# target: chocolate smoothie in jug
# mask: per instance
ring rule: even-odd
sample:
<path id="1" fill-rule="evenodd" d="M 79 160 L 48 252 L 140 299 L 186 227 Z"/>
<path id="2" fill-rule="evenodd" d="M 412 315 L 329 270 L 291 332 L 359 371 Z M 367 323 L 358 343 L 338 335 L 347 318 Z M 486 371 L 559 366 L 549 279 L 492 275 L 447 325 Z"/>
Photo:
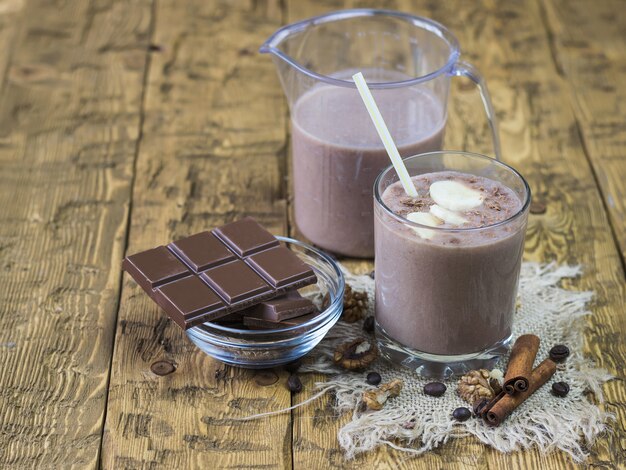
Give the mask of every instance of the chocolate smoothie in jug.
<path id="1" fill-rule="evenodd" d="M 301 233 L 315 244 L 327 250 L 348 256 L 369 257 L 374 256 L 374 223 L 372 201 L 372 189 L 374 181 L 383 168 L 389 165 L 389 159 L 356 88 L 322 85 L 313 88 L 299 98 L 292 110 L 293 147 L 293 175 L 295 218 L 297 226 Z M 444 109 L 432 92 L 425 86 L 417 85 L 411 87 L 373 90 L 373 94 L 384 118 L 403 157 L 441 149 L 446 118 Z"/>
<path id="2" fill-rule="evenodd" d="M 433 355 L 458 356 L 482 351 L 510 337 L 525 231 L 525 217 L 515 217 L 522 207 L 522 202 L 516 193 L 503 184 L 484 177 L 450 171 L 440 171 L 411 177 L 420 196 L 416 199 L 408 197 L 399 182 L 389 185 L 382 194 L 382 202 L 397 218 L 378 205 L 375 216 L 376 240 L 376 321 L 386 336 L 411 349 Z M 407 220 L 421 225 L 405 224 Z"/>

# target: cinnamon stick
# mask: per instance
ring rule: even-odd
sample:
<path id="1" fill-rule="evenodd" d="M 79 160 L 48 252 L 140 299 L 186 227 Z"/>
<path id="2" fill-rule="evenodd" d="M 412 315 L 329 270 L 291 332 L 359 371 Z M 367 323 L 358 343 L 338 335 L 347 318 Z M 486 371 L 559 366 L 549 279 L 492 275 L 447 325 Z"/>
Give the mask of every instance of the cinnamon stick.
<path id="1" fill-rule="evenodd" d="M 486 423 L 493 426 L 497 426 L 529 397 L 552 377 L 556 370 L 556 363 L 550 359 L 546 359 L 533 370 L 529 380 L 529 386 L 525 391 L 511 395 L 502 392 L 499 397 L 489 408 L 486 412 L 483 412 L 483 417 Z"/>
<path id="2" fill-rule="evenodd" d="M 530 334 L 526 334 L 520 336 L 515 342 L 511 352 L 509 363 L 504 379 L 503 389 L 507 394 L 512 395 L 519 392 L 523 392 L 527 390 L 529 386 L 529 379 L 539 347 L 540 339 L 536 335 Z"/>
<path id="3" fill-rule="evenodd" d="M 483 407 L 480 411 L 480 416 L 484 419 L 486 415 L 495 404 L 507 394 L 502 390 Z"/>

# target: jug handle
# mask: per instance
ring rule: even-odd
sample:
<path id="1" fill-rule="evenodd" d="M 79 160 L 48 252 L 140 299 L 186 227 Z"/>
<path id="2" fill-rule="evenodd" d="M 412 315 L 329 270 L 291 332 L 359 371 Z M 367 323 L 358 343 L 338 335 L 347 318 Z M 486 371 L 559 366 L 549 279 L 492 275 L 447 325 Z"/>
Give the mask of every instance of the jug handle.
<path id="1" fill-rule="evenodd" d="M 472 64 L 464 61 L 457 61 L 454 66 L 451 72 L 451 75 L 456 76 L 466 77 L 473 81 L 476 85 L 480 94 L 492 135 L 494 151 L 497 160 L 501 161 L 501 150 L 500 139 L 498 130 L 497 119 L 494 112 L 490 95 L 487 88 L 486 83 L 482 76 Z"/>

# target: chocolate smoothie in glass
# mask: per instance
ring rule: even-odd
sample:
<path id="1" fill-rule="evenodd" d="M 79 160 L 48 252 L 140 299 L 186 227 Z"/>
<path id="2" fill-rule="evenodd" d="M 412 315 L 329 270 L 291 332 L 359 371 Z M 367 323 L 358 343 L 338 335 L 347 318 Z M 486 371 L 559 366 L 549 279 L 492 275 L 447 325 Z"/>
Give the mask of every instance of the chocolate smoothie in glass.
<path id="1" fill-rule="evenodd" d="M 507 349 L 515 307 L 530 195 L 529 187 L 519 173 L 504 164 L 481 155 L 458 152 L 435 152 L 403 160 L 419 195 L 417 199 L 407 196 L 393 169 L 387 169 L 380 176 L 375 185 L 376 289 L 377 340 L 384 356 L 410 367 L 424 375 L 445 376 L 492 364 Z"/>

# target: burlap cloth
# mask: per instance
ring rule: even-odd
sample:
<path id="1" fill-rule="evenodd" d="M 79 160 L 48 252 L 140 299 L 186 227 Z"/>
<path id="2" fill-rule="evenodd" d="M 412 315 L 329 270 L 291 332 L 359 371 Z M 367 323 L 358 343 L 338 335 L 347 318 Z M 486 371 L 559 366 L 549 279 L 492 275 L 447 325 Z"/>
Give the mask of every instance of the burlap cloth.
<path id="1" fill-rule="evenodd" d="M 459 406 L 469 406 L 457 396 L 456 380 L 447 380 L 448 391 L 443 397 L 435 398 L 424 395 L 422 389 L 426 381 L 405 368 L 394 366 L 379 358 L 369 369 L 380 372 L 385 382 L 399 377 L 405 383 L 400 396 L 387 402 L 381 411 L 359 411 L 363 391 L 374 387 L 366 384 L 365 373 L 348 373 L 332 365 L 332 353 L 338 344 L 363 335 L 362 322 L 351 324 L 340 321 L 306 359 L 301 372 L 319 372 L 330 375 L 327 380 L 316 384 L 320 391 L 335 394 L 334 406 L 338 413 L 351 413 L 352 420 L 338 431 L 338 440 L 348 458 L 384 444 L 417 455 L 437 447 L 450 439 L 470 435 L 500 451 L 507 452 L 534 447 L 543 452 L 561 448 L 579 462 L 585 458 L 587 448 L 598 434 L 604 432 L 611 415 L 603 411 L 595 404 L 603 401 L 602 384 L 612 376 L 597 368 L 582 354 L 584 317 L 591 313 L 586 309 L 593 293 L 565 290 L 560 285 L 562 279 L 579 276 L 580 269 L 576 267 L 524 263 L 522 270 L 519 293 L 520 304 L 515 315 L 513 338 L 523 333 L 534 333 L 542 339 L 537 362 L 546 357 L 551 346 L 561 343 L 569 345 L 572 353 L 566 363 L 561 365 L 552 380 L 533 395 L 499 427 L 493 428 L 474 418 L 460 424 L 451 418 L 452 411 Z M 355 289 L 367 291 L 370 299 L 374 300 L 374 281 L 368 276 L 355 276 L 346 272 L 347 283 Z M 555 381 L 566 381 L 572 389 L 566 398 L 557 398 L 550 393 L 550 384 Z M 373 315 L 373 301 L 370 301 L 368 314 Z M 306 407 L 315 397 L 300 405 Z M 498 367 L 505 370 L 506 361 Z"/>

